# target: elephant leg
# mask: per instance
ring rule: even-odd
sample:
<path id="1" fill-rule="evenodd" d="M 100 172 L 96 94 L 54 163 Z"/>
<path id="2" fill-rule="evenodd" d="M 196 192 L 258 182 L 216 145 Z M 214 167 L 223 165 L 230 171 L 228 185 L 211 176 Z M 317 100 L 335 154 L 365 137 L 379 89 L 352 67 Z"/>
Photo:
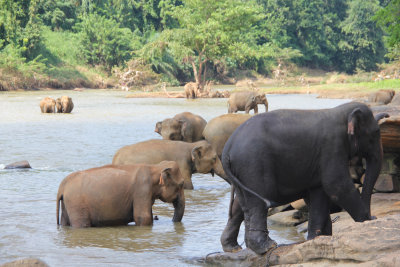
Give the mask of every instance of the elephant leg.
<path id="1" fill-rule="evenodd" d="M 244 212 L 245 228 L 245 236 L 246 246 L 251 249 L 258 254 L 263 254 L 272 248 L 277 246 L 276 242 L 269 237 L 269 233 L 267 227 L 267 209 L 264 202 L 252 195 L 250 196 L 248 195 L 243 197 L 245 197 L 244 201 L 240 198 L 239 200 Z M 247 206 L 243 205 L 247 202 Z M 239 191 L 237 195 L 240 195 Z"/>
<path id="2" fill-rule="evenodd" d="M 308 240 L 312 239 L 320 235 L 332 235 L 332 224 L 330 216 L 330 200 L 322 188 L 316 188 L 309 191 L 309 197 L 305 199 L 307 204 L 309 208 L 308 233 Z"/>
<path id="3" fill-rule="evenodd" d="M 63 201 L 61 201 L 61 218 L 60 222 L 62 226 L 69 226 L 71 225 L 70 222 L 68 214 Z"/>
<path id="4" fill-rule="evenodd" d="M 242 223 L 244 219 L 244 215 L 241 207 L 240 206 L 239 201 L 237 197 L 235 197 L 233 202 L 232 209 L 232 215 L 228 220 L 227 224 L 220 238 L 223 249 L 226 252 L 236 252 L 240 250 L 241 250 L 241 246 L 238 244 L 237 239 L 239 232 L 241 224 Z"/>
<path id="5" fill-rule="evenodd" d="M 191 171 L 192 170 L 185 170 L 182 168 L 180 168 L 181 173 L 184 179 L 184 189 L 194 190 L 192 189 L 194 189 L 191 177 L 192 176 Z"/>
<path id="6" fill-rule="evenodd" d="M 92 227 L 91 222 L 89 218 L 90 218 L 88 213 L 85 209 L 81 209 L 75 212 L 73 210 L 69 215 L 69 217 L 70 225 L 75 228 Z"/>

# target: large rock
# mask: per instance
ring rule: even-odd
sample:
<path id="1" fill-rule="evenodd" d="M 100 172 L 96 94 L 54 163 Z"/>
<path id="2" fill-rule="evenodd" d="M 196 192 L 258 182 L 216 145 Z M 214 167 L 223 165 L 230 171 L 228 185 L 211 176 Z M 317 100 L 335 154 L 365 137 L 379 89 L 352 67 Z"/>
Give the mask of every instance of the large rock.
<path id="1" fill-rule="evenodd" d="M 333 236 L 321 236 L 305 242 L 286 246 L 280 246 L 261 256 L 256 254 L 250 250 L 246 249 L 237 253 L 222 253 L 211 255 L 206 258 L 206 262 L 212 264 L 218 264 L 224 266 L 272 266 L 276 265 L 299 266 L 338 266 L 400 266 L 400 193 L 386 194 L 373 194 L 371 211 L 378 219 L 361 223 L 354 222 L 346 212 L 331 214 L 332 218 L 338 217 L 338 219 L 333 225 Z"/>
<path id="2" fill-rule="evenodd" d="M 6 164 L 5 169 L 24 169 L 31 168 L 31 167 L 28 161 L 24 160 L 24 161 L 15 162 L 7 165 Z"/>

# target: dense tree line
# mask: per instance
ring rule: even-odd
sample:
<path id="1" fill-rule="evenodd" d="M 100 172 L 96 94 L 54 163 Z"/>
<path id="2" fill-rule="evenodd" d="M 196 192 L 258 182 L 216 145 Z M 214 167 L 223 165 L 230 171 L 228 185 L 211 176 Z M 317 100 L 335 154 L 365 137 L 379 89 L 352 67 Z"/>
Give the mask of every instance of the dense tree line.
<path id="1" fill-rule="evenodd" d="M 164 79 L 173 83 L 194 80 L 201 83 L 211 77 L 220 80 L 239 69 L 254 70 L 260 73 L 267 74 L 278 64 L 294 63 L 300 66 L 353 73 L 360 70 L 369 71 L 376 69 L 377 64 L 389 59 L 399 59 L 400 51 L 400 0 L 251 0 L 80 0 L 0 0 L 0 53 L 13 54 L 26 62 L 43 60 L 45 47 L 42 32 L 45 27 L 56 32 L 71 32 L 77 36 L 81 60 L 90 65 L 99 65 L 109 72 L 116 66 L 122 66 L 130 60 L 137 60 L 150 66 L 154 71 L 163 75 Z M 0 66 L 6 63 L 0 59 Z"/>

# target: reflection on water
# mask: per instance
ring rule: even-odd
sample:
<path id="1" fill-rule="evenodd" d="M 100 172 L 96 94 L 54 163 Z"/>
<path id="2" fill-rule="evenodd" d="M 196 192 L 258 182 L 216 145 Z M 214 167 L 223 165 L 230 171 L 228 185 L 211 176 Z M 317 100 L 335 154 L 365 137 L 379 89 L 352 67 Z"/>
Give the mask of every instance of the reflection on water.
<path id="1" fill-rule="evenodd" d="M 133 225 L 114 227 L 79 229 L 73 229 L 69 227 L 56 227 L 56 195 L 60 181 L 71 172 L 85 169 L 110 163 L 115 152 L 122 146 L 153 138 L 161 138 L 153 131 L 156 122 L 181 112 L 188 111 L 201 115 L 207 120 L 225 113 L 227 109 L 226 99 L 200 99 L 196 100 L 176 99 L 141 99 L 125 98 L 126 92 L 101 90 L 88 90 L 83 92 L 65 91 L 0 93 L 0 264 L 24 257 L 36 257 L 46 261 L 51 266 L 126 266 L 133 265 L 137 266 L 162 265 L 166 266 L 199 265 L 196 259 L 213 252 L 222 251 L 219 239 L 228 218 L 229 190 L 227 183 L 217 176 L 198 174 L 193 175 L 194 191 L 186 191 L 186 208 L 182 223 L 171 223 L 174 210 L 170 203 L 156 202 L 152 211 L 158 218 L 151 227 L 137 227 Z M 272 95 L 268 97 L 270 109 L 289 108 L 313 109 L 331 107 L 341 104 L 344 100 L 317 99 L 312 95 Z M 62 95 L 68 95 L 72 97 L 75 106 L 72 114 L 40 114 L 39 101 L 46 96 L 56 98 Z M 279 243 L 287 243 L 304 240 L 302 236 L 290 228 L 277 228 L 270 226 L 270 235 Z M 34 169 L 28 170 L 4 170 L 4 165 L 21 160 L 28 160 Z M 239 243 L 243 243 L 243 230 L 239 237 Z"/>

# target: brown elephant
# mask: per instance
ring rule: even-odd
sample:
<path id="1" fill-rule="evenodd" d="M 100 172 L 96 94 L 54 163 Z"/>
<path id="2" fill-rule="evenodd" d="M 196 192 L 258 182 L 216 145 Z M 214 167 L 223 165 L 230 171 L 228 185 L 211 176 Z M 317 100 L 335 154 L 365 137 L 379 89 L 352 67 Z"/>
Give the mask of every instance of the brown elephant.
<path id="1" fill-rule="evenodd" d="M 223 170 L 221 162 L 215 151 L 208 142 L 204 140 L 190 143 L 179 141 L 164 140 L 152 139 L 123 147 L 115 153 L 112 163 L 120 165 L 142 163 L 155 164 L 165 160 L 173 160 L 177 162 L 183 177 L 184 177 L 184 189 L 193 189 L 191 177 L 193 173 L 207 173 L 216 174 L 224 178 L 226 173 Z"/>
<path id="2" fill-rule="evenodd" d="M 184 87 L 185 94 L 187 99 L 191 98 L 194 99 L 199 95 L 200 91 L 200 85 L 198 83 L 194 82 L 188 82 L 190 83 L 186 83 Z"/>
<path id="3" fill-rule="evenodd" d="M 195 142 L 203 139 L 202 133 L 207 123 L 201 116 L 194 114 L 190 112 L 184 112 L 174 116 L 172 119 L 170 118 L 164 120 L 156 123 L 155 132 L 159 133 L 165 140 L 170 140 L 190 142 Z"/>
<path id="4" fill-rule="evenodd" d="M 74 107 L 74 105 L 71 98 L 67 96 L 63 96 L 59 98 L 58 97 L 56 101 L 57 113 L 71 113 Z"/>
<path id="5" fill-rule="evenodd" d="M 249 91 L 239 91 L 241 92 L 236 92 L 230 95 L 228 102 L 228 113 L 235 113 L 238 111 L 244 111 L 249 114 L 250 110 L 254 109 L 254 113 L 257 114 L 258 112 L 258 104 L 264 104 L 266 112 L 268 111 L 268 103 L 267 99 L 265 95 L 257 92 Z"/>
<path id="6" fill-rule="evenodd" d="M 173 203 L 175 209 L 173 221 L 180 222 L 183 216 L 185 207 L 185 200 L 183 186 L 184 181 L 177 163 L 172 161 L 165 161 L 155 165 L 141 164 L 121 166 L 109 165 L 72 173 L 65 178 L 60 184 L 57 196 L 57 224 L 60 224 L 59 216 L 60 204 L 62 209 L 61 220 L 61 225 L 76 227 L 91 227 L 102 226 L 125 225 L 134 221 L 136 225 L 151 225 L 153 221 L 152 209 L 155 199 L 159 199 L 165 202 Z"/>
<path id="7" fill-rule="evenodd" d="M 42 113 L 55 113 L 56 101 L 52 98 L 48 97 L 44 97 L 40 102 L 40 108 Z"/>
<path id="8" fill-rule="evenodd" d="M 390 90 L 386 89 L 384 90 L 380 90 L 376 92 L 372 93 L 368 96 L 368 101 L 372 103 L 385 104 L 385 105 L 391 102 L 395 94 L 395 92 L 394 90 Z"/>
<path id="9" fill-rule="evenodd" d="M 217 153 L 220 159 L 221 157 L 224 146 L 228 139 L 235 130 L 239 126 L 247 120 L 247 119 L 251 118 L 251 114 L 225 114 L 212 119 L 209 121 L 204 129 L 203 134 L 204 138 L 208 141 Z"/>

